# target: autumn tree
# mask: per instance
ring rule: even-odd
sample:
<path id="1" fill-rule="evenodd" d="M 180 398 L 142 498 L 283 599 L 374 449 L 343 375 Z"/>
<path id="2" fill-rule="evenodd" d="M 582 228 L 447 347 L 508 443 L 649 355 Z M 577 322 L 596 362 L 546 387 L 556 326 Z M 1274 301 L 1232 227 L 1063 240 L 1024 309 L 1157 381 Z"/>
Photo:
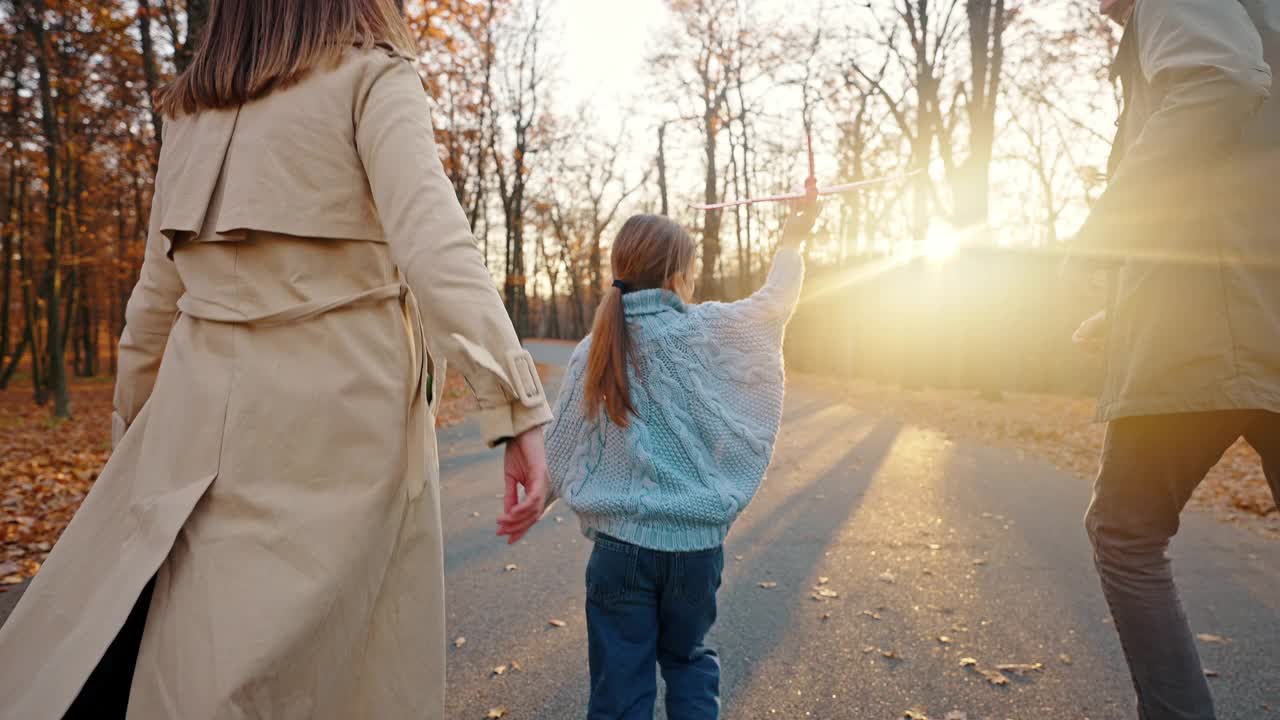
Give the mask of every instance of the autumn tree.
<path id="1" fill-rule="evenodd" d="M 737 34 L 740 28 L 741 13 L 735 0 L 667 0 L 667 6 L 672 15 L 672 29 L 663 50 L 650 59 L 658 74 L 671 84 L 662 89 L 675 104 L 683 108 L 682 115 L 697 123 L 702 139 L 703 173 L 702 198 L 707 205 L 719 202 L 723 196 L 719 155 L 722 131 L 725 127 L 729 95 L 734 86 L 734 68 L 738 49 Z M 721 258 L 721 240 L 722 210 L 707 210 L 702 218 L 702 266 L 700 286 L 704 295 L 715 298 L 721 295 L 718 270 Z"/>
<path id="2" fill-rule="evenodd" d="M 407 19 L 418 41 L 425 82 L 437 105 L 433 122 L 444 168 L 473 228 L 487 244 L 488 228 L 479 226 L 487 217 L 489 190 L 490 135 L 495 126 L 490 113 L 494 111 L 496 45 L 495 30 L 510 8 L 510 0 L 458 0 L 448 3 L 414 4 Z"/>
<path id="3" fill-rule="evenodd" d="M 512 13 L 502 25 L 498 56 L 501 60 L 497 92 L 491 94 L 489 112 L 491 127 L 488 138 L 494 181 L 502 209 L 505 240 L 504 295 L 508 310 L 520 336 L 527 335 L 529 330 L 527 291 L 525 231 L 527 190 L 536 167 L 533 159 L 551 137 L 547 97 L 551 78 L 546 44 L 546 10 L 543 0 L 534 0 Z"/>
<path id="4" fill-rule="evenodd" d="M 1002 76 L 1004 72 L 1004 38 L 1009 16 L 1005 0 L 966 0 L 969 48 L 969 78 L 965 107 L 968 118 L 968 156 L 959 162 L 945 156 L 955 176 L 955 222 L 960 226 L 985 225 L 989 220 L 990 170 L 995 140 L 996 112 L 1002 89 Z"/>

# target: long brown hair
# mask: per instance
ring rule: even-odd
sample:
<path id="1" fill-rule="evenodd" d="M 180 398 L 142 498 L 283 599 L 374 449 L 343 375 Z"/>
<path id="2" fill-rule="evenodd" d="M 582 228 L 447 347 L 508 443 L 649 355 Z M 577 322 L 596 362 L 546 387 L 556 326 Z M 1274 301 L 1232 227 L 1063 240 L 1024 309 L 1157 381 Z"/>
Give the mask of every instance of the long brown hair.
<path id="1" fill-rule="evenodd" d="M 613 276 L 628 292 L 655 288 L 673 289 L 675 282 L 684 280 L 690 272 L 695 252 L 693 241 L 683 228 L 668 218 L 655 215 L 636 215 L 626 222 L 613 242 L 611 261 Z M 629 424 L 628 416 L 634 412 L 628 384 L 627 365 L 631 349 L 622 297 L 624 291 L 616 285 L 607 289 L 595 316 L 585 381 L 584 403 L 586 417 L 596 419 L 602 406 L 611 421 L 624 428 Z"/>
<path id="2" fill-rule="evenodd" d="M 392 0 L 213 0 L 207 23 L 190 66 L 158 94 L 157 107 L 165 115 L 174 116 L 209 109 L 235 107 L 297 81 L 312 67 L 336 64 L 345 50 L 356 45 L 386 44 L 399 51 L 412 55 L 414 44 L 407 26 Z"/>

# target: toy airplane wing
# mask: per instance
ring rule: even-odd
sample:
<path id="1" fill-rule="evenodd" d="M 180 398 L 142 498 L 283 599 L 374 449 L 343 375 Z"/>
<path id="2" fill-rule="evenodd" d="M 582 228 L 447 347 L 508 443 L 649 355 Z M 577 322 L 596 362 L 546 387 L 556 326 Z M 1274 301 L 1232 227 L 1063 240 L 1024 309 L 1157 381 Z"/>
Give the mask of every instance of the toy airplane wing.
<path id="1" fill-rule="evenodd" d="M 857 191 L 863 188 L 904 180 L 922 173 L 918 170 L 909 173 L 886 177 L 876 178 L 824 187 L 819 187 L 816 193 L 820 196 L 837 195 Z M 728 208 L 765 203 L 783 202 L 804 199 L 808 196 L 802 190 L 797 192 L 766 196 L 715 204 L 694 204 L 689 207 L 695 210 L 702 211 Z"/>

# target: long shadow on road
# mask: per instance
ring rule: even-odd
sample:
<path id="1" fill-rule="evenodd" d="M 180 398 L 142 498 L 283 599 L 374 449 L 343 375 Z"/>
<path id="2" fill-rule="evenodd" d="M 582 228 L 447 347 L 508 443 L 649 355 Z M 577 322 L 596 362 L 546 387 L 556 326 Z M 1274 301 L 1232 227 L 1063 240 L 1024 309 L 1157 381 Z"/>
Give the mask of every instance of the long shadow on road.
<path id="1" fill-rule="evenodd" d="M 900 428 L 896 422 L 881 421 L 869 428 L 855 423 L 856 431 L 824 428 L 822 448 L 806 443 L 797 459 L 787 452 L 779 459 L 780 464 L 818 462 L 825 466 L 820 469 L 785 472 L 773 471 L 766 482 L 776 483 L 760 496 L 738 530 L 730 538 L 727 548 L 731 573 L 725 590 L 721 595 L 721 622 L 715 637 L 722 650 L 724 668 L 723 689 L 727 717 L 756 717 L 741 704 L 739 691 L 760 678 L 755 677 L 771 654 L 794 628 L 794 614 L 809 606 L 808 596 L 828 547 L 834 542 L 857 509 L 878 468 L 891 451 Z M 776 583 L 776 587 L 762 588 L 759 583 Z M 846 421 L 855 415 L 846 408 Z"/>

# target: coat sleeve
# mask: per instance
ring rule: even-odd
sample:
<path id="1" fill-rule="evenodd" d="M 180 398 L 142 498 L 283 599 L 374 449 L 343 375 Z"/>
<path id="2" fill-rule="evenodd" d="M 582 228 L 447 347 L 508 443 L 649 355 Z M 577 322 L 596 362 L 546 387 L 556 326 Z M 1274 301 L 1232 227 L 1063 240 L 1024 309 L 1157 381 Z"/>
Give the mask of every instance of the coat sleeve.
<path id="1" fill-rule="evenodd" d="M 463 211 L 446 176 L 435 145 L 428 98 L 414 66 L 406 59 L 386 58 L 355 108 L 356 142 L 392 258 L 420 303 L 430 347 L 440 350 L 447 361 L 460 370 L 479 401 L 481 426 L 489 443 L 493 445 L 551 421 L 551 415 L 534 362 L 521 345 L 481 255 Z"/>
<path id="2" fill-rule="evenodd" d="M 118 348 L 117 375 L 113 405 L 112 428 L 112 446 L 116 446 L 151 395 L 171 329 L 177 314 L 177 302 L 185 291 L 175 265 L 167 256 L 163 238 L 159 231 L 161 194 L 164 189 L 157 186 L 153 200 L 151 217 L 143 263 L 138 280 L 126 305 L 125 324 Z"/>
<path id="3" fill-rule="evenodd" d="M 1163 98 L 1117 167 L 1107 189 L 1095 205 L 1077 239 L 1077 250 L 1099 254 L 1171 256 L 1196 253 L 1196 249 L 1161 244 L 1173 237 L 1195 237 L 1186 233 L 1161 233 L 1152 229 L 1171 226 L 1194 214 L 1206 192 L 1205 183 L 1215 162 L 1230 154 L 1244 128 L 1270 92 L 1271 73 L 1263 57 L 1262 40 L 1241 3 L 1216 0 L 1139 0 L 1134 13 L 1141 70 L 1158 97 Z"/>

